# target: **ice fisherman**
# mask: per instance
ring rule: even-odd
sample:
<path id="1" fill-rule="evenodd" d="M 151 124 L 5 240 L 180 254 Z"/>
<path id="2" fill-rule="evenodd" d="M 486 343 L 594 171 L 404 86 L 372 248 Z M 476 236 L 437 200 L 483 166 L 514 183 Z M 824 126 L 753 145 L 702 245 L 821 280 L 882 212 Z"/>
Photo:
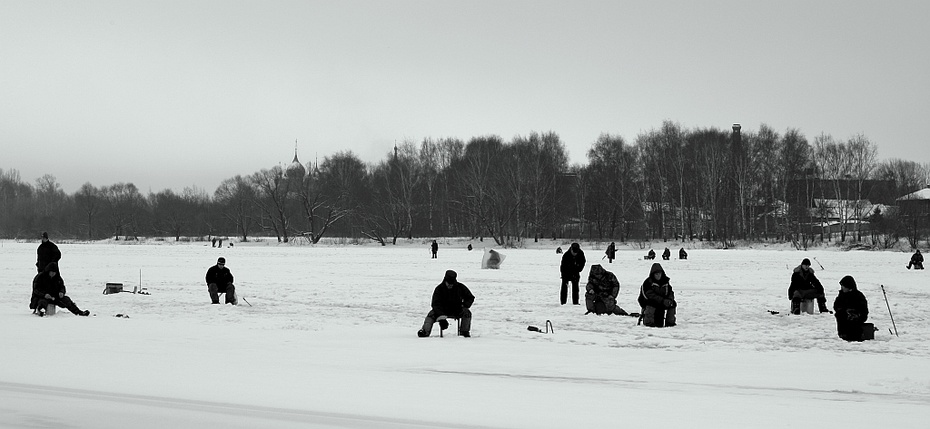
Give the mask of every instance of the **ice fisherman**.
<path id="1" fill-rule="evenodd" d="M 37 263 L 36 261 L 37 272 L 40 273 L 46 268 L 48 264 L 53 262 L 58 263 L 61 257 L 61 253 L 57 245 L 50 241 L 47 232 L 43 232 L 41 235 L 41 242 L 37 249 Z"/>
<path id="2" fill-rule="evenodd" d="M 431 259 L 435 259 L 437 258 L 438 248 L 438 244 L 436 240 L 433 240 L 430 247 L 431 249 Z"/>
<path id="3" fill-rule="evenodd" d="M 431 309 L 425 318 L 422 328 L 417 333 L 418 337 L 429 337 L 434 323 L 438 320 L 442 330 L 448 327 L 448 321 L 441 317 L 460 319 L 459 336 L 470 337 L 470 331 L 472 315 L 470 308 L 475 300 L 474 296 L 465 285 L 457 281 L 457 273 L 452 270 L 447 270 L 441 283 L 435 287 L 431 300 Z"/>
<path id="4" fill-rule="evenodd" d="M 670 257 L 671 253 L 669 249 L 669 248 L 666 247 L 663 252 L 662 257 L 663 260 L 670 260 Z"/>
<path id="5" fill-rule="evenodd" d="M 920 270 L 924 269 L 923 264 L 924 259 L 919 249 L 917 249 L 915 253 L 911 256 L 908 266 L 906 267 L 910 270 L 912 266 L 916 269 Z"/>
<path id="6" fill-rule="evenodd" d="M 560 269 L 561 277 L 560 300 L 561 304 L 565 305 L 567 301 L 568 283 L 571 282 L 572 286 L 572 301 L 573 305 L 580 305 L 579 300 L 579 284 L 581 271 L 583 271 L 586 261 L 584 253 L 580 248 L 579 244 L 576 242 L 570 245 L 569 250 L 564 253 L 561 260 Z"/>
<path id="7" fill-rule="evenodd" d="M 676 325 L 677 302 L 669 278 L 659 263 L 653 263 L 650 273 L 641 286 L 638 302 L 642 308 L 642 323 L 647 326 L 654 327 L 672 327 Z"/>
<path id="8" fill-rule="evenodd" d="M 587 283 L 585 297 L 587 313 L 615 315 L 627 315 L 629 314 L 618 305 L 616 299 L 620 290 L 620 283 L 615 275 L 598 264 L 591 266 Z"/>
<path id="9" fill-rule="evenodd" d="M 855 281 L 852 276 L 847 275 L 842 278 L 839 283 L 841 288 L 833 304 L 837 326 L 837 333 L 839 337 L 847 341 L 863 341 L 863 324 L 867 321 L 869 312 L 867 299 L 858 289 Z"/>
<path id="10" fill-rule="evenodd" d="M 66 288 L 63 280 L 59 272 L 58 264 L 55 262 L 51 262 L 44 267 L 43 271 L 37 274 L 33 280 L 33 290 L 30 304 L 30 308 L 41 317 L 46 315 L 47 307 L 51 303 L 58 307 L 65 308 L 74 314 L 80 316 L 89 316 L 90 312 L 87 310 L 80 310 L 70 297 L 66 296 Z"/>
<path id="11" fill-rule="evenodd" d="M 684 248 L 682 246 L 679 251 L 679 259 L 682 260 L 686 260 L 688 256 L 688 255 Z"/>
<path id="12" fill-rule="evenodd" d="M 652 249 L 650 249 L 646 256 L 645 255 L 644 259 L 649 260 L 654 260 L 656 256 L 656 254 L 654 250 Z"/>
<path id="13" fill-rule="evenodd" d="M 212 304 L 219 304 L 219 293 L 226 293 L 225 302 L 228 304 L 237 305 L 238 303 L 233 282 L 234 278 L 229 269 L 225 267 L 226 261 L 224 257 L 219 257 L 216 264 L 208 269 L 205 278 Z"/>
<path id="14" fill-rule="evenodd" d="M 608 246 L 605 252 L 608 262 L 609 263 L 613 263 L 611 262 L 615 259 L 616 251 L 615 243 L 611 242 Z"/>
<path id="15" fill-rule="evenodd" d="M 800 313 L 802 301 L 810 299 L 817 299 L 818 307 L 820 313 L 830 312 L 826 305 L 826 301 L 824 289 L 821 283 L 814 273 L 811 262 L 808 258 L 804 258 L 799 266 L 793 270 L 787 294 L 790 301 L 791 299 L 791 313 L 796 315 Z"/>

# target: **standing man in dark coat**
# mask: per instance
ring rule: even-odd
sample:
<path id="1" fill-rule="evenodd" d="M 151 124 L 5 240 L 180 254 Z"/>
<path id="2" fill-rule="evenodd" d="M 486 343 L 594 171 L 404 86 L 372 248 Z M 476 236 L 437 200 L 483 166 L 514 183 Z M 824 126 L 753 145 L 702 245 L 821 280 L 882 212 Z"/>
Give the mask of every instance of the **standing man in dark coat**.
<path id="1" fill-rule="evenodd" d="M 638 302 L 642 308 L 642 323 L 647 326 L 654 327 L 671 327 L 677 324 L 676 312 L 677 304 L 669 278 L 659 263 L 654 263 L 651 268 L 649 277 L 645 279 L 641 287 Z"/>
<path id="2" fill-rule="evenodd" d="M 438 244 L 436 240 L 433 240 L 431 244 L 431 252 L 432 256 L 431 259 L 435 259 L 437 258 L 438 248 Z"/>
<path id="3" fill-rule="evenodd" d="M 579 287 L 580 273 L 584 268 L 586 261 L 584 253 L 580 248 L 579 244 L 576 242 L 571 244 L 569 250 L 563 254 L 560 267 L 561 277 L 560 301 L 562 305 L 566 305 L 567 299 L 568 282 L 572 282 L 572 301 L 574 305 L 580 305 L 579 300 Z"/>
<path id="4" fill-rule="evenodd" d="M 819 280 L 815 275 L 809 259 L 805 258 L 798 267 L 793 270 L 790 285 L 788 289 L 788 299 L 791 300 L 791 313 L 796 315 L 800 313 L 800 305 L 803 300 L 812 299 L 817 299 L 818 307 L 820 313 L 830 312 L 826 305 L 824 288 Z"/>
<path id="5" fill-rule="evenodd" d="M 229 269 L 225 267 L 226 261 L 224 257 L 219 257 L 216 265 L 209 268 L 205 277 L 212 304 L 219 304 L 219 293 L 226 293 L 225 302 L 228 304 L 237 305 L 237 301 L 234 283 L 233 285 L 234 278 Z"/>
<path id="6" fill-rule="evenodd" d="M 66 288 L 62 278 L 59 274 L 57 262 L 50 262 L 43 270 L 34 277 L 33 284 L 33 291 L 30 304 L 30 308 L 35 310 L 40 317 L 45 316 L 47 307 L 50 303 L 62 308 L 66 308 L 74 314 L 80 316 L 87 316 L 91 313 L 87 310 L 80 310 L 72 300 L 66 294 Z"/>
<path id="7" fill-rule="evenodd" d="M 605 252 L 608 260 L 608 263 L 612 263 L 612 262 L 615 258 L 616 250 L 615 243 L 611 242 L 608 246 Z"/>
<path id="8" fill-rule="evenodd" d="M 470 330 L 472 315 L 469 309 L 476 298 L 465 285 L 457 281 L 457 273 L 452 270 L 447 270 L 442 281 L 434 290 L 431 301 L 431 309 L 424 321 L 423 327 L 417 333 L 418 337 L 428 337 L 435 322 L 440 316 L 444 316 L 461 320 L 459 336 L 470 337 Z M 441 329 L 445 329 L 449 326 L 447 320 L 439 320 Z"/>
<path id="9" fill-rule="evenodd" d="M 869 313 L 867 300 L 859 290 L 853 277 L 847 275 L 840 280 L 841 290 L 835 300 L 834 305 L 835 316 L 837 323 L 837 332 L 839 337 L 847 341 L 862 341 L 863 325 L 868 318 Z"/>
<path id="10" fill-rule="evenodd" d="M 41 273 L 49 263 L 55 262 L 57 264 L 61 257 L 61 253 L 58 247 L 54 243 L 49 240 L 47 232 L 43 232 L 41 236 L 41 243 L 37 249 L 37 264 L 36 262 L 37 272 Z"/>

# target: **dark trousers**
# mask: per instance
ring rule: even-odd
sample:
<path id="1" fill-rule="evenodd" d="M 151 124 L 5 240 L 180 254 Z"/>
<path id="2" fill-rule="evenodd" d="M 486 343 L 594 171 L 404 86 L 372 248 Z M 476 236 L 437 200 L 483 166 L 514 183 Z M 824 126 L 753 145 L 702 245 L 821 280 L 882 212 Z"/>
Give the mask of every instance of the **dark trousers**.
<path id="1" fill-rule="evenodd" d="M 432 327 L 439 317 L 444 315 L 448 318 L 456 319 L 460 320 L 460 329 L 459 333 L 470 332 L 470 330 L 472 315 L 469 309 L 463 308 L 462 312 L 456 315 L 448 314 L 440 314 L 433 310 L 429 312 L 424 321 L 422 329 L 427 337 L 431 333 Z"/>
<path id="2" fill-rule="evenodd" d="M 76 315 L 80 314 L 81 311 L 72 300 L 67 296 L 66 296 L 50 302 L 54 304 L 59 307 L 68 309 L 72 313 Z M 48 299 L 42 298 L 37 302 L 37 309 L 45 309 L 49 303 Z"/>
<path id="3" fill-rule="evenodd" d="M 650 306 L 644 306 L 642 313 L 642 321 L 644 325 L 652 327 L 670 327 L 675 326 L 677 322 L 676 317 L 676 308 L 669 308 Z"/>
<path id="4" fill-rule="evenodd" d="M 219 304 L 219 293 L 226 293 L 225 302 L 229 304 L 237 305 L 236 295 L 235 292 L 235 288 L 233 284 L 228 284 L 224 287 L 220 288 L 214 283 L 208 284 L 208 290 L 213 304 Z"/>
<path id="5" fill-rule="evenodd" d="M 573 304 L 578 305 L 579 303 L 579 279 L 573 279 L 571 280 L 567 279 L 562 279 L 560 293 L 560 301 L 563 306 L 567 301 L 568 283 L 571 282 L 572 286 L 572 300 Z"/>

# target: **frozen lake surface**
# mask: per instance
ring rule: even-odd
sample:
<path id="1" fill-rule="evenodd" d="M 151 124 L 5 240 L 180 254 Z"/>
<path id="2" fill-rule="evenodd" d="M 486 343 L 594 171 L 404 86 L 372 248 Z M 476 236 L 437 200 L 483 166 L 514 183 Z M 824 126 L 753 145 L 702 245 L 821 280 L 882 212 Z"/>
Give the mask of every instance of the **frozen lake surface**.
<path id="1" fill-rule="evenodd" d="M 202 243 L 62 244 L 61 272 L 73 300 L 96 315 L 81 319 L 61 309 L 55 317 L 35 318 L 28 307 L 37 243 L 0 243 L 0 427 L 61 428 L 261 427 L 342 428 L 549 428 L 642 426 L 782 428 L 787 427 L 925 427 L 930 416 L 930 273 L 905 270 L 908 253 L 831 250 L 689 250 L 690 260 L 662 261 L 679 301 L 678 327 L 661 329 L 638 326 L 632 317 L 585 315 L 584 306 L 558 305 L 559 259 L 554 245 L 532 249 L 498 249 L 507 256 L 500 270 L 480 270 L 481 246 L 470 252 L 461 244 L 441 246 L 438 259 L 431 259 L 425 242 L 396 246 L 314 246 L 243 244 L 218 250 Z M 849 344 L 836 337 L 833 315 L 787 315 L 786 291 L 791 270 L 805 257 L 813 259 L 831 306 L 843 275 L 853 275 L 870 303 L 870 321 L 879 328 L 874 341 Z M 454 336 L 418 338 L 415 333 L 429 309 L 430 294 L 449 268 L 476 294 L 472 339 Z M 620 247 L 617 260 L 608 265 L 590 245 L 583 245 L 589 263 L 582 275 L 582 293 L 589 265 L 601 263 L 621 281 L 620 306 L 637 312 L 636 296 L 652 262 L 642 260 L 643 251 Z M 240 293 L 252 306 L 210 305 L 203 277 L 218 256 L 225 256 Z M 106 282 L 121 282 L 130 290 L 141 283 L 151 294 L 102 294 Z M 900 337 L 895 337 L 880 286 L 884 284 Z M 527 331 L 527 325 L 543 326 L 548 319 L 555 326 L 553 335 Z"/>

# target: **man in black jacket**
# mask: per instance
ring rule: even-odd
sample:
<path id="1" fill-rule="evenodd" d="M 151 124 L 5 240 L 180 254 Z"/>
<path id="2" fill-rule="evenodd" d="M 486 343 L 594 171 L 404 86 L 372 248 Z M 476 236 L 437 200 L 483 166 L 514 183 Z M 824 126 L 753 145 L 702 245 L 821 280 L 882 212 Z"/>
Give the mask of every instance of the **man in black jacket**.
<path id="1" fill-rule="evenodd" d="M 579 288 L 580 274 L 586 263 L 585 256 L 578 243 L 572 243 L 568 251 L 563 254 L 560 266 L 561 279 L 560 300 L 562 305 L 566 304 L 567 298 L 568 283 L 572 282 L 572 301 L 574 305 L 580 305 L 579 300 Z"/>
<path id="2" fill-rule="evenodd" d="M 834 303 L 834 307 L 838 336 L 847 341 L 863 341 L 863 325 L 868 318 L 869 313 L 867 300 L 864 296 L 857 288 L 855 280 L 850 276 L 845 276 L 840 281 L 841 289 Z"/>
<path id="3" fill-rule="evenodd" d="M 37 249 L 37 264 L 36 262 L 37 272 L 42 273 L 48 264 L 53 262 L 57 263 L 61 257 L 61 253 L 58 247 L 54 243 L 49 240 L 47 232 L 43 232 L 41 236 L 41 243 Z"/>
<path id="4" fill-rule="evenodd" d="M 224 266 L 226 261 L 224 257 L 219 257 L 216 265 L 209 268 L 206 274 L 206 281 L 212 304 L 219 304 L 219 293 L 226 293 L 225 302 L 228 304 L 237 305 L 237 300 L 235 291 L 235 287 L 233 283 L 234 278 L 229 269 Z"/>
<path id="5" fill-rule="evenodd" d="M 820 313 L 829 312 L 826 303 L 824 288 L 819 280 L 815 275 L 809 259 L 805 258 L 800 265 L 793 270 L 788 291 L 788 299 L 791 300 L 791 314 L 800 314 L 800 308 L 802 300 L 816 299 Z"/>
<path id="6" fill-rule="evenodd" d="M 457 281 L 457 272 L 447 269 L 442 282 L 434 290 L 431 301 L 431 309 L 424 321 L 423 327 L 417 333 L 418 337 L 429 337 L 434 323 L 442 316 L 455 319 L 460 319 L 460 326 L 459 335 L 470 338 L 470 328 L 472 315 L 469 309 L 475 300 L 474 296 L 465 285 Z M 439 321 L 442 329 L 448 328 L 448 322 L 444 319 Z"/>
<path id="7" fill-rule="evenodd" d="M 91 313 L 87 310 L 81 311 L 66 293 L 66 289 L 63 280 L 59 274 L 57 262 L 50 262 L 43 270 L 34 277 L 32 298 L 30 304 L 30 308 L 35 310 L 40 317 L 45 316 L 47 307 L 50 303 L 59 307 L 67 309 L 77 316 L 87 316 Z"/>
<path id="8" fill-rule="evenodd" d="M 920 269 L 920 270 L 924 269 L 923 266 L 924 259 L 919 249 L 918 248 L 912 256 L 906 268 L 911 269 L 912 265 L 915 269 Z"/>

